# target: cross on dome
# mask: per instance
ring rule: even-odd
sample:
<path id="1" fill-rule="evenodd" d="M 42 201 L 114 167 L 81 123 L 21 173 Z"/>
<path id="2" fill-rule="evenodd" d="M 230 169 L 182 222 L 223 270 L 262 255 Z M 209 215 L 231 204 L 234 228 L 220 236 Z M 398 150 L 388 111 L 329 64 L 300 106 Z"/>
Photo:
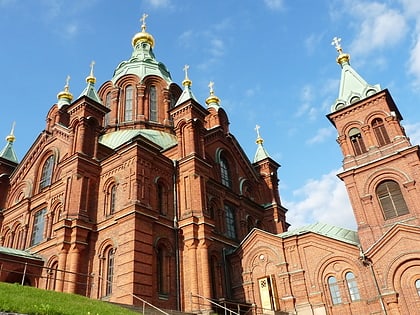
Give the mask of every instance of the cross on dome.
<path id="1" fill-rule="evenodd" d="M 255 128 L 255 129 L 257 133 L 257 137 L 260 138 L 260 134 L 259 130 L 261 127 L 257 124 Z"/>
<path id="2" fill-rule="evenodd" d="M 144 13 L 143 12 L 142 18 L 140 20 L 142 23 L 141 27 L 143 32 L 146 30 L 146 19 L 148 16 L 148 14 Z"/>
<path id="3" fill-rule="evenodd" d="M 331 43 L 331 46 L 332 44 L 341 55 L 342 52 L 342 48 L 340 44 L 341 40 L 341 38 L 335 37 L 334 37 Z"/>
<path id="4" fill-rule="evenodd" d="M 208 85 L 208 86 L 210 90 L 210 94 L 213 95 L 214 93 L 214 87 L 213 89 L 214 85 L 214 82 L 210 81 Z"/>

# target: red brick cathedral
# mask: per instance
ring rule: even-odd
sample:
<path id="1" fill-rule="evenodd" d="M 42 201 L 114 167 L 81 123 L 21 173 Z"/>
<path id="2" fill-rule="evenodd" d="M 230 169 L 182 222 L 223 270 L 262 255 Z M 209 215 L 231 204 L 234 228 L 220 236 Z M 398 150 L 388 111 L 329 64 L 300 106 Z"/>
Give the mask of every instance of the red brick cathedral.
<path id="1" fill-rule="evenodd" d="M 30 285 L 40 288 L 84 295 L 91 298 L 132 305 L 141 305 L 146 301 L 162 309 L 199 313 L 225 313 L 224 307 L 241 314 L 420 314 L 420 192 L 420 148 L 411 144 L 400 123 L 402 117 L 388 90 L 369 84 L 349 65 L 350 56 L 342 51 L 339 39 L 334 40 L 342 72 L 339 96 L 327 117 L 338 131 L 338 141 L 344 157 L 340 177 L 346 185 L 358 227 L 358 232 L 320 223 L 289 231 L 279 195 L 277 171 L 280 166 L 268 154 L 258 133 L 255 158 L 251 162 L 229 130 L 229 119 L 210 83 L 210 95 L 203 106 L 194 96 L 186 65 L 182 87 L 173 82 L 169 71 L 154 55 L 154 37 L 147 32 L 144 17 L 142 28 L 132 39 L 132 56 L 117 66 L 110 80 L 97 89 L 92 65 L 86 86 L 78 98 L 74 98 L 67 83 L 46 116 L 47 125 L 19 163 L 13 148 L 13 129 L 0 156 L 0 281 Z"/>

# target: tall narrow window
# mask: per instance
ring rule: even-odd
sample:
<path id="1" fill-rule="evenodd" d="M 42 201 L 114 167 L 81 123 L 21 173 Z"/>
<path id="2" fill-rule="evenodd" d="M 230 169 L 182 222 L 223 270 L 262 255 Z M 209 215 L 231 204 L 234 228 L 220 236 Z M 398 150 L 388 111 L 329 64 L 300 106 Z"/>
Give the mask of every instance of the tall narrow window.
<path id="1" fill-rule="evenodd" d="M 223 185 L 229 187 L 230 189 L 232 185 L 232 181 L 231 179 L 229 166 L 227 160 L 223 157 L 220 158 L 220 162 L 221 180 Z"/>
<path id="2" fill-rule="evenodd" d="M 41 190 L 51 184 L 52 177 L 54 164 L 54 156 L 52 155 L 47 158 L 47 159 L 44 163 L 41 174 L 41 176 L 39 184 L 39 189 Z"/>
<path id="3" fill-rule="evenodd" d="M 235 219 L 235 215 L 232 207 L 228 205 L 225 205 L 225 209 L 226 229 L 226 236 L 232 239 L 236 239 L 236 234 Z"/>
<path id="4" fill-rule="evenodd" d="M 332 302 L 334 305 L 339 304 L 343 303 L 342 302 L 341 294 L 340 293 L 338 284 L 336 278 L 331 276 L 331 277 L 328 278 L 328 284 L 332 301 Z"/>
<path id="5" fill-rule="evenodd" d="M 153 121 L 157 122 L 158 121 L 157 112 L 157 98 L 156 87 L 152 85 L 151 87 L 150 85 L 149 97 L 150 115 L 150 120 Z"/>
<path id="6" fill-rule="evenodd" d="M 385 127 L 384 124 L 383 120 L 379 118 L 375 118 L 372 122 L 372 127 L 377 141 L 380 147 L 391 142 L 390 141 L 390 140 Z"/>
<path id="7" fill-rule="evenodd" d="M 125 108 L 124 115 L 124 120 L 127 121 L 131 121 L 133 118 L 133 87 L 130 85 L 126 87 L 125 92 L 125 105 L 124 110 Z"/>
<path id="8" fill-rule="evenodd" d="M 404 215 L 409 213 L 408 208 L 405 201 L 399 185 L 394 181 L 388 180 L 383 182 L 377 187 L 376 191 L 377 197 L 380 203 L 383 213 L 385 220 L 394 218 L 399 216 Z"/>
<path id="9" fill-rule="evenodd" d="M 112 185 L 112 186 L 109 193 L 109 214 L 111 215 L 115 213 L 116 207 L 117 188 L 117 186 L 116 185 Z"/>
<path id="10" fill-rule="evenodd" d="M 105 100 L 105 104 L 106 108 L 110 109 L 111 107 L 111 92 L 110 92 L 106 94 Z M 110 112 L 109 112 L 105 114 L 104 123 L 105 126 L 109 125 L 110 119 Z"/>
<path id="11" fill-rule="evenodd" d="M 45 223 L 45 217 L 46 209 L 42 209 L 42 210 L 36 212 L 34 216 L 34 217 L 31 240 L 31 246 L 33 246 L 39 243 L 43 240 L 44 229 Z"/>
<path id="12" fill-rule="evenodd" d="M 418 296 L 420 296 L 420 279 L 417 279 L 415 282 L 415 286 L 417 293 Z"/>
<path id="13" fill-rule="evenodd" d="M 114 248 L 110 248 L 107 253 L 106 262 L 106 276 L 105 295 L 108 296 L 112 294 L 113 281 L 114 271 L 114 266 L 115 252 Z"/>
<path id="14" fill-rule="evenodd" d="M 160 214 L 165 215 L 167 214 L 168 200 L 168 195 L 166 187 L 163 183 L 160 182 L 159 181 L 157 185 L 158 209 L 160 213 Z"/>
<path id="15" fill-rule="evenodd" d="M 158 293 L 161 295 L 165 295 L 165 296 L 169 294 L 169 259 L 167 249 L 162 245 L 157 248 L 157 261 Z"/>
<path id="16" fill-rule="evenodd" d="M 353 273 L 352 272 L 348 272 L 345 277 L 346 277 L 347 288 L 348 288 L 351 300 L 352 301 L 356 301 L 360 300 L 360 296 L 358 288 L 356 279 Z"/>
<path id="17" fill-rule="evenodd" d="M 363 153 L 367 152 L 362 136 L 359 129 L 355 128 L 353 128 L 349 131 L 349 135 L 350 139 L 354 152 L 355 155 L 359 155 Z"/>

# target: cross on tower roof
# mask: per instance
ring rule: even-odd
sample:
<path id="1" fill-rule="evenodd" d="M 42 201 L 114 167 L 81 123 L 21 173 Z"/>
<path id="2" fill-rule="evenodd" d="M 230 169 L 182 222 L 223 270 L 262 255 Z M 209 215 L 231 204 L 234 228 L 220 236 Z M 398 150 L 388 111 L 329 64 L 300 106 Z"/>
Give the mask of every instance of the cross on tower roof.
<path id="1" fill-rule="evenodd" d="M 142 18 L 140 20 L 142 23 L 141 27 L 143 32 L 144 31 L 146 30 L 146 19 L 148 16 L 148 14 L 144 13 L 142 16 Z"/>
<path id="2" fill-rule="evenodd" d="M 339 53 L 342 53 L 342 48 L 340 44 L 341 40 L 341 38 L 335 37 L 334 37 L 331 43 L 331 45 L 333 45 Z"/>
<path id="3" fill-rule="evenodd" d="M 213 95 L 214 93 L 214 88 L 213 90 L 214 84 L 214 82 L 210 81 L 208 85 L 208 86 L 210 90 L 210 94 Z"/>

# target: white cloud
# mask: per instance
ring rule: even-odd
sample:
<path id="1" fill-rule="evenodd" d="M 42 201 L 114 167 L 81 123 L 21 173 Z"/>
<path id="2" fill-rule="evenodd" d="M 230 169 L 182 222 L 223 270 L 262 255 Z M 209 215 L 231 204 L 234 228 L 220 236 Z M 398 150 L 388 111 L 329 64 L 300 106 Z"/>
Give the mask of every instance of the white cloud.
<path id="1" fill-rule="evenodd" d="M 307 140 L 308 145 L 309 144 L 312 144 L 324 142 L 325 139 L 330 137 L 335 131 L 333 128 L 327 127 L 329 128 L 322 128 L 318 129 L 315 135 L 311 138 Z"/>
<path id="2" fill-rule="evenodd" d="M 404 128 L 408 137 L 410 138 L 410 141 L 413 145 L 420 144 L 420 122 L 416 122 L 418 123 L 413 123 L 405 125 L 404 123 Z"/>
<path id="3" fill-rule="evenodd" d="M 283 9 L 284 5 L 283 0 L 264 0 L 264 2 L 269 9 L 275 10 L 279 10 Z"/>
<path id="4" fill-rule="evenodd" d="M 414 80 L 413 84 L 416 89 L 420 89 L 420 57 L 419 59 L 420 53 L 420 34 L 418 34 L 417 37 L 416 41 L 413 47 L 410 52 L 410 56 L 408 66 L 408 72 L 414 76 Z"/>
<path id="5" fill-rule="evenodd" d="M 313 179 L 309 180 L 300 188 L 293 192 L 294 197 L 301 200 L 292 202 L 283 201 L 287 209 L 288 207 L 287 220 L 291 225 L 291 229 L 297 228 L 301 226 L 318 222 L 327 223 L 338 226 L 352 229 L 356 229 L 356 225 L 352 210 L 345 187 L 343 182 L 338 179 L 336 175 L 339 171 L 335 170 L 329 173 L 324 175 L 319 179 Z"/>
<path id="6" fill-rule="evenodd" d="M 386 4 L 375 2 L 369 3 L 360 1 L 351 3 L 351 12 L 353 16 L 358 22 L 355 26 L 358 32 L 352 45 L 352 52 L 355 53 L 366 54 L 376 50 L 396 45 L 406 35 L 408 28 L 404 15 L 398 11 L 387 6 Z"/>
<path id="7" fill-rule="evenodd" d="M 171 4 L 170 0 L 146 0 L 145 2 L 149 4 L 151 6 L 155 8 L 168 8 L 172 5 Z"/>

